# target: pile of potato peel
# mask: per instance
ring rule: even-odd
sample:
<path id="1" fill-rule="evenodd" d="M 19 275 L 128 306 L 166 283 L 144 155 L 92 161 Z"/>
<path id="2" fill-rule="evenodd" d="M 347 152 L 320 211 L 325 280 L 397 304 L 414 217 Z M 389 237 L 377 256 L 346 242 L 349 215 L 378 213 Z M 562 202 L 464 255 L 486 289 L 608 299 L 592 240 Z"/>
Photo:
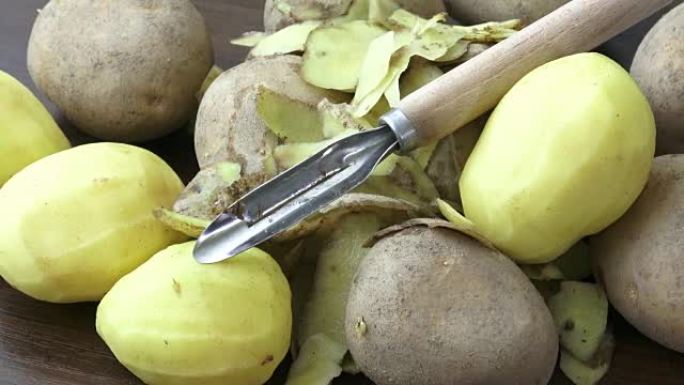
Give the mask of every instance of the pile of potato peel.
<path id="1" fill-rule="evenodd" d="M 377 384 L 547 384 L 557 366 L 575 385 L 596 384 L 608 373 L 616 343 L 609 318 L 610 304 L 645 335 L 675 351 L 684 352 L 684 297 L 679 218 L 683 212 L 684 160 L 676 144 L 662 139 L 680 136 L 675 118 L 684 108 L 673 87 L 644 69 L 644 57 L 668 28 L 682 34 L 684 4 L 669 12 L 647 37 L 635 60 L 634 78 L 611 59 L 594 52 L 568 56 L 534 69 L 511 89 L 495 109 L 443 139 L 407 153 L 389 155 L 360 187 L 264 244 L 217 265 L 199 265 L 191 257 L 194 241 L 216 216 L 254 188 L 338 140 L 377 126 L 380 117 L 413 92 L 513 34 L 548 10 L 529 2 L 523 15 L 487 4 L 475 9 L 471 1 L 345 0 L 268 0 L 265 6 L 265 32 L 248 32 L 231 43 L 251 48 L 244 62 L 225 71 L 208 62 L 207 30 L 189 0 L 153 1 L 144 7 L 128 0 L 116 11 L 134 19 L 147 12 L 158 12 L 154 29 L 184 16 L 187 40 L 196 42 L 197 56 L 177 88 L 157 87 L 162 75 L 139 81 L 130 91 L 106 83 L 95 93 L 118 100 L 144 100 L 150 105 L 116 106 L 125 119 L 102 113 L 77 98 L 94 93 L 59 92 L 61 69 L 77 67 L 85 58 L 54 57 L 44 47 L 68 34 L 50 37 L 43 32 L 63 26 L 73 17 L 111 5 L 68 5 L 52 0 L 40 14 L 30 42 L 32 75 L 40 88 L 84 130 L 107 140 L 138 141 L 176 130 L 199 101 L 192 128 L 200 171 L 187 186 L 155 154 L 134 145 L 107 142 L 70 147 L 47 111 L 23 85 L 0 71 L 0 105 L 14 106 L 9 120 L 0 119 L 0 154 L 22 154 L 0 168 L 0 208 L 7 231 L 0 232 L 0 274 L 10 285 L 37 299 L 59 303 L 98 301 L 97 331 L 120 362 L 147 384 L 265 384 L 288 354 L 293 358 L 286 380 L 287 385 L 328 385 L 344 373 L 362 373 Z M 682 63 L 676 38 L 660 61 Z M 113 52 L 84 36 L 94 55 L 109 59 Z M 150 68 L 156 58 L 140 58 L 133 68 Z M 680 74 L 684 66 L 662 65 L 659 71 Z M 480 24 L 460 26 L 444 12 L 448 8 L 454 18 Z M 133 70 L 116 61 L 121 80 Z M 47 60 L 58 60 L 57 71 L 45 71 Z M 136 123 L 147 118 L 154 122 L 147 132 Z M 131 49 L 126 36 L 111 47 Z M 169 60 L 167 76 L 180 64 Z M 26 131 L 8 130 L 10 123 Z"/>

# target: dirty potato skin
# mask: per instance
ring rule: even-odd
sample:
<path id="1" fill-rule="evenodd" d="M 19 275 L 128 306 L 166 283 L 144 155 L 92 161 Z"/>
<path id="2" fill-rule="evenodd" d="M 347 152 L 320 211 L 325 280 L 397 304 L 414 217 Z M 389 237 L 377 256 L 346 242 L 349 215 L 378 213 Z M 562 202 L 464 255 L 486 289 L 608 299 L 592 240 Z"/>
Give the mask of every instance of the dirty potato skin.
<path id="1" fill-rule="evenodd" d="M 81 130 L 100 139 L 129 142 L 142 142 L 163 136 L 183 126 L 192 116 L 197 106 L 195 96 L 213 63 L 213 53 L 209 35 L 201 15 L 189 0 L 126 0 L 110 1 L 92 0 L 66 1 L 52 0 L 40 10 L 32 31 L 28 47 L 28 68 L 34 82 L 65 114 Z"/>
<path id="2" fill-rule="evenodd" d="M 655 25 L 642 42 L 637 52 L 631 69 L 631 73 L 651 103 L 654 112 L 658 132 L 657 139 L 657 154 L 671 154 L 684 153 L 684 3 L 669 12 Z"/>
<path id="3" fill-rule="evenodd" d="M 467 24 L 475 24 L 493 21 L 503 21 L 513 19 L 520 19 L 527 25 L 544 16 L 570 0 L 445 0 L 446 6 L 451 16 L 460 21 Z"/>
<path id="4" fill-rule="evenodd" d="M 626 215 L 600 235 L 591 239 L 590 246 L 591 256 L 595 266 L 597 278 L 605 288 L 610 303 L 636 328 L 651 339 L 673 350 L 684 353 L 684 229 L 681 222 L 684 217 L 684 155 L 666 155 L 655 159 L 648 184 L 642 194 Z"/>
<path id="5" fill-rule="evenodd" d="M 273 32 L 295 23 L 310 19 L 328 19 L 340 16 L 345 15 L 354 0 L 266 0 L 264 12 L 264 24 L 266 32 Z M 444 5 L 443 0 L 396 0 L 396 3 L 405 9 L 424 17 L 430 17 L 441 12 L 446 12 Z M 283 13 L 278 7 L 279 2 L 287 3 L 292 9 L 290 14 Z M 302 11 L 312 16 L 299 17 L 296 15 L 304 13 Z M 319 17 L 310 17 L 316 15 Z"/>
<path id="6" fill-rule="evenodd" d="M 357 272 L 349 297 L 345 325 L 347 340 L 351 352 L 361 370 L 378 385 L 453 385 L 547 384 L 552 374 L 557 359 L 558 339 L 552 318 L 542 298 L 517 266 L 505 256 L 456 231 L 440 228 L 410 227 L 383 238 L 373 246 Z"/>
<path id="7" fill-rule="evenodd" d="M 243 176 L 248 175 L 263 174 L 265 166 L 268 162 L 273 162 L 272 172 L 275 172 L 275 164 L 271 157 L 272 150 L 277 143 L 277 139 L 261 119 L 257 111 L 257 98 L 259 87 L 266 87 L 272 91 L 313 106 L 317 105 L 324 97 L 334 101 L 340 101 L 347 97 L 342 94 L 313 87 L 302 80 L 298 75 L 301 64 L 301 57 L 288 55 L 253 59 L 230 69 L 219 76 L 209 88 L 203 98 L 197 116 L 195 132 L 195 149 L 200 167 L 204 168 L 220 161 L 228 161 L 241 164 Z"/>

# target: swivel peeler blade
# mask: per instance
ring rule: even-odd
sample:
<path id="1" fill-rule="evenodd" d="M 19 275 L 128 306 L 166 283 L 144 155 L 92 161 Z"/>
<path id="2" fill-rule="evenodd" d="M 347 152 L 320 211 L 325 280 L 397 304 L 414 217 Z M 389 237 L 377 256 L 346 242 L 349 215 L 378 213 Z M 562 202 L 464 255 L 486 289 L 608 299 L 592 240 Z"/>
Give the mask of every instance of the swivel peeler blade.
<path id="1" fill-rule="evenodd" d="M 395 134 L 387 125 L 376 129 L 355 134 L 342 139 L 255 189 L 237 201 L 225 212 L 219 215 L 198 239 L 194 249 L 194 258 L 201 263 L 216 263 L 227 259 L 261 243 L 303 220 L 320 208 L 336 200 L 365 181 L 379 163 L 400 146 Z"/>

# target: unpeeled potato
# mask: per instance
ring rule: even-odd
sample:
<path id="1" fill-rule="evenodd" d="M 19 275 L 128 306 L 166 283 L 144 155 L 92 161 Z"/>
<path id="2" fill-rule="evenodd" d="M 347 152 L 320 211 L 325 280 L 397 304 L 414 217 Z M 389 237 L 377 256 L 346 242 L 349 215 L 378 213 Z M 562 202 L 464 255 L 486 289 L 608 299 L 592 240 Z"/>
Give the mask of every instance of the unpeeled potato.
<path id="1" fill-rule="evenodd" d="M 636 54 L 630 71 L 650 101 L 654 111 L 658 133 L 657 138 L 657 154 L 671 154 L 684 153 L 684 4 L 681 4 L 665 15 L 653 28 L 643 40 Z"/>
<path id="2" fill-rule="evenodd" d="M 27 57 L 29 71 L 35 83 L 64 113 L 79 129 L 99 139 L 128 142 L 140 142 L 158 138 L 184 126 L 192 117 L 198 105 L 195 96 L 213 65 L 213 51 L 209 34 L 202 16 L 190 0 L 167 0 L 67 1 L 51 0 L 39 11 L 30 36 Z"/>
<path id="3" fill-rule="evenodd" d="M 551 12 L 570 0 L 444 0 L 451 16 L 460 21 L 469 24 L 477 24 L 492 21 L 501 21 L 513 19 L 521 19 L 524 24 L 529 24 Z"/>
<path id="4" fill-rule="evenodd" d="M 421 225 L 411 226 L 407 225 L 386 230 L 361 263 L 353 282 L 348 301 L 345 325 L 347 342 L 358 367 L 378 385 L 441 385 L 464 384 L 492 385 L 509 384 L 547 384 L 557 362 L 558 338 L 552 317 L 542 298 L 520 269 L 504 255 L 463 234 L 448 228 L 429 228 Z M 440 226 L 438 221 L 428 222 L 428 226 Z"/>
<path id="5" fill-rule="evenodd" d="M 610 303 L 636 328 L 651 339 L 671 349 L 684 353 L 684 229 L 681 224 L 684 213 L 684 155 L 667 155 L 656 158 L 646 188 L 630 210 L 617 222 L 601 234 L 591 239 L 590 252 L 596 268 L 596 276 L 605 288 Z"/>

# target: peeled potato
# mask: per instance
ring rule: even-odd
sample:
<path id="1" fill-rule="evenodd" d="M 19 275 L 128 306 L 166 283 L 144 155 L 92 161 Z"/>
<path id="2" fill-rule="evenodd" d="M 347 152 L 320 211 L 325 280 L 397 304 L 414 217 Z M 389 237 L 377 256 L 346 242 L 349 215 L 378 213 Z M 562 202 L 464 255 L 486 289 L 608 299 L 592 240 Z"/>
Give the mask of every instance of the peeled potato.
<path id="1" fill-rule="evenodd" d="M 0 183 L 0 187 L 13 175 L 34 161 L 59 151 L 69 148 L 70 144 L 57 125 L 50 114 L 35 96 L 22 84 L 7 73 L 0 71 L 0 123 Z"/>
<path id="2" fill-rule="evenodd" d="M 563 58 L 537 68 L 518 82 L 502 100 L 492 114 L 463 171 L 460 181 L 460 190 L 465 215 L 485 237 L 505 253 L 520 263 L 545 263 L 557 258 L 583 237 L 601 231 L 624 214 L 641 192 L 647 180 L 655 146 L 655 126 L 653 114 L 647 100 L 629 74 L 615 62 L 600 54 L 584 53 Z"/>
<path id="3" fill-rule="evenodd" d="M 267 254 L 257 249 L 252 249 L 219 264 L 205 265 L 197 263 L 191 255 L 195 243 L 191 242 L 166 248 L 117 283 L 98 306 L 96 324 L 98 332 L 119 361 L 148 385 L 259 385 L 265 383 L 286 354 L 289 346 L 291 325 L 290 290 L 287 281 L 276 262 Z"/>
<path id="4" fill-rule="evenodd" d="M 129 145 L 110 143 L 97 143 L 75 147 L 44 158 L 27 167 L 10 179 L 0 190 L 0 265 L 0 274 L 10 285 L 37 299 L 61 303 L 99 300 L 114 284 L 117 280 L 134 269 L 158 251 L 171 244 L 184 240 L 185 236 L 168 228 L 153 216 L 153 210 L 162 207 L 169 208 L 184 186 L 173 170 L 161 159 L 147 150 Z"/>

